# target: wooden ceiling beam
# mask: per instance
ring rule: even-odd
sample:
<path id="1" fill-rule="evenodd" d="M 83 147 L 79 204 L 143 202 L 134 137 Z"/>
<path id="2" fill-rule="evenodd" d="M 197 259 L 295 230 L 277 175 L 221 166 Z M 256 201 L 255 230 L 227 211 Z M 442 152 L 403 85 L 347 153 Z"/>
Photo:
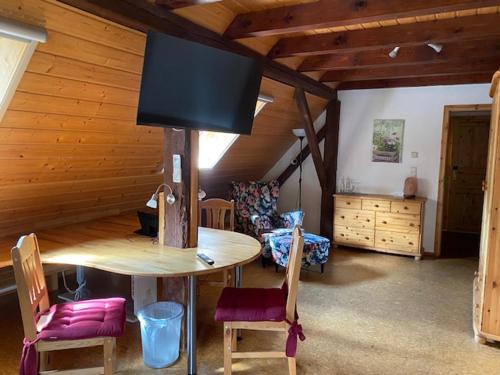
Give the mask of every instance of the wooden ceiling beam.
<path id="1" fill-rule="evenodd" d="M 214 3 L 222 1 L 223 0 L 155 0 L 156 5 L 164 7 L 168 9 L 176 9 L 190 6 L 207 4 Z"/>
<path id="2" fill-rule="evenodd" d="M 337 86 L 337 90 L 350 90 L 369 89 L 386 88 L 409 87 L 434 86 L 441 85 L 454 85 L 463 84 L 486 83 L 490 83 L 494 72 L 490 73 L 474 73 L 458 75 L 448 75 L 428 77 L 406 78 L 396 79 L 361 81 L 345 82 L 341 83 Z"/>
<path id="3" fill-rule="evenodd" d="M 383 48 L 389 48 L 420 45 L 427 43 L 442 43 L 481 39 L 498 38 L 500 34 L 500 14 L 494 14 L 472 16 L 385 27 L 370 29 L 311 35 L 286 38 L 279 40 L 267 55 L 272 58 L 278 58 L 294 56 L 318 55 L 339 52 L 371 50 Z"/>
<path id="4" fill-rule="evenodd" d="M 427 76 L 446 75 L 488 72 L 495 72 L 499 67 L 499 60 L 479 63 L 441 63 L 394 67 L 390 66 L 384 67 L 347 70 L 335 70 L 326 72 L 320 79 L 323 82 L 336 82 L 355 81 L 385 79 L 408 78 Z"/>
<path id="5" fill-rule="evenodd" d="M 444 44 L 442 51 L 438 53 L 426 45 L 410 46 L 401 48 L 396 58 L 392 58 L 388 55 L 392 48 L 386 48 L 375 50 L 354 52 L 336 53 L 328 55 L 320 55 L 307 57 L 297 69 L 302 72 L 345 69 L 366 68 L 385 66 L 401 66 L 428 63 L 453 62 L 478 62 L 495 59 L 500 62 L 500 39 L 498 40 L 481 40 L 462 42 L 457 42 Z"/>
<path id="6" fill-rule="evenodd" d="M 227 29 L 225 35 L 233 39 L 249 37 L 277 35 L 281 34 L 364 23 L 381 21 L 407 17 L 411 17 L 498 5 L 499 0 L 428 0 L 412 1 L 390 0 L 381 1 L 377 0 L 321 0 L 315 2 L 262 10 L 238 15 Z"/>
<path id="7" fill-rule="evenodd" d="M 95 15 L 125 26 L 145 33 L 149 30 L 154 30 L 224 50 L 255 58 L 261 61 L 264 67 L 264 76 L 279 82 L 295 87 L 300 87 L 311 94 L 328 99 L 336 98 L 336 91 L 325 85 L 282 64 L 278 63 L 239 43 L 231 40 L 175 14 L 164 8 L 144 0 L 58 0 L 61 2 Z"/>

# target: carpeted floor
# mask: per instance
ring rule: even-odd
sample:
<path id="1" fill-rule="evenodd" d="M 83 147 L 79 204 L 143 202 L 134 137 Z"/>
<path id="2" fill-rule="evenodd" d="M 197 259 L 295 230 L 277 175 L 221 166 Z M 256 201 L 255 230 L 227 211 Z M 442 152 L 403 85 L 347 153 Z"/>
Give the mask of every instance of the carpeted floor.
<path id="1" fill-rule="evenodd" d="M 500 374 L 500 344 L 479 345 L 472 338 L 471 314 L 472 310 L 472 279 L 477 266 L 477 258 L 426 260 L 417 262 L 410 258 L 366 252 L 349 251 L 337 249 L 322 275 L 316 270 L 302 271 L 298 307 L 307 340 L 298 346 L 298 374 L 392 375 L 437 374 L 491 375 Z M 222 374 L 222 327 L 213 321 L 214 306 L 220 289 L 206 286 L 201 288 L 199 297 L 198 352 L 199 374 Z M 21 347 L 22 329 L 16 295 L 0 297 L 0 374 L 16 374 Z M 151 370 L 142 364 L 139 327 L 128 323 L 125 337 L 118 340 L 118 374 L 186 374 L 185 358 L 169 369 Z M 279 360 L 249 360 L 236 362 L 233 367 L 233 374 L 287 374 L 286 361 Z M 275 286 L 281 283 L 283 272 L 275 274 L 274 267 L 263 268 L 258 261 L 244 268 L 244 286 Z M 52 360 L 59 367 L 99 365 L 102 355 L 98 350 L 87 349 L 57 353 Z M 266 349 L 274 347 L 283 348 L 284 336 L 271 333 L 247 332 L 240 344 L 240 349 Z"/>

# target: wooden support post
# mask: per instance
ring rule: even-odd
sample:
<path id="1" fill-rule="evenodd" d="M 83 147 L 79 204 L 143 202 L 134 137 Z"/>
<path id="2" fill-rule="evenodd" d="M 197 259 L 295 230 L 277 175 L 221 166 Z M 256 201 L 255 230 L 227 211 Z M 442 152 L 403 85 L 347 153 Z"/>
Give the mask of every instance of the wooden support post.
<path id="1" fill-rule="evenodd" d="M 173 205 L 167 203 L 168 188 L 160 195 L 159 204 L 160 223 L 159 228 L 159 241 L 165 245 L 184 248 L 197 246 L 198 221 L 198 131 L 176 130 L 168 128 L 164 130 L 164 183 L 171 187 L 176 200 Z M 184 304 L 186 299 L 186 283 L 184 278 L 164 278 L 159 281 L 158 290 L 158 299 L 163 300 L 167 299 L 176 301 Z M 181 182 L 174 182 L 173 177 L 174 172 L 173 161 L 174 155 L 179 155 L 181 163 Z"/>
<path id="2" fill-rule="evenodd" d="M 337 100 L 331 100 L 326 107 L 326 118 L 324 127 L 325 131 L 324 156 L 324 165 L 327 178 L 326 187 L 322 189 L 321 206 L 320 234 L 333 240 L 333 195 L 335 192 L 337 183 L 336 181 L 338 152 L 339 132 L 340 108 L 340 102 Z"/>
<path id="3" fill-rule="evenodd" d="M 197 198 L 198 186 L 198 134 L 196 131 L 184 130 L 178 130 L 167 128 L 164 131 L 164 183 L 170 186 L 177 201 L 172 205 L 167 203 L 165 199 L 164 206 L 164 232 L 163 239 L 165 245 L 183 248 L 197 246 L 198 210 L 198 202 Z M 174 156 L 180 155 L 181 169 L 181 182 L 174 182 Z M 165 193 L 165 197 L 169 192 L 167 187 Z"/>

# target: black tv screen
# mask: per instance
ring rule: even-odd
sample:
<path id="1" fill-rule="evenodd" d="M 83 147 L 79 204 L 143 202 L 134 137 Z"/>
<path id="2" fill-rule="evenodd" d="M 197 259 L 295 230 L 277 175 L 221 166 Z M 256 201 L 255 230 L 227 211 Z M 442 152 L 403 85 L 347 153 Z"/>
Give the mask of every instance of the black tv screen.
<path id="1" fill-rule="evenodd" d="M 259 92 L 263 67 L 258 60 L 157 32 L 149 32 L 147 38 L 138 109 L 137 124 L 167 127 L 186 128 L 245 134 L 251 134 L 255 108 Z"/>

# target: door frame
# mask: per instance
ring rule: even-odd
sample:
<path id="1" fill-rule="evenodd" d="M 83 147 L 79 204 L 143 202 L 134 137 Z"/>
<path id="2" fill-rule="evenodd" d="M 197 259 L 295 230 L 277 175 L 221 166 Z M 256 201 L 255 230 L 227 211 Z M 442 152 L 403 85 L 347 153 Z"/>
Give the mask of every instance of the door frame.
<path id="1" fill-rule="evenodd" d="M 435 230 L 434 251 L 434 257 L 440 257 L 441 253 L 441 235 L 443 224 L 444 194 L 445 177 L 448 148 L 449 124 L 450 117 L 452 112 L 470 112 L 491 111 L 493 105 L 489 104 L 469 104 L 465 105 L 448 105 L 444 106 L 443 122 L 441 136 L 441 142 L 440 163 L 438 185 L 438 193 Z"/>

